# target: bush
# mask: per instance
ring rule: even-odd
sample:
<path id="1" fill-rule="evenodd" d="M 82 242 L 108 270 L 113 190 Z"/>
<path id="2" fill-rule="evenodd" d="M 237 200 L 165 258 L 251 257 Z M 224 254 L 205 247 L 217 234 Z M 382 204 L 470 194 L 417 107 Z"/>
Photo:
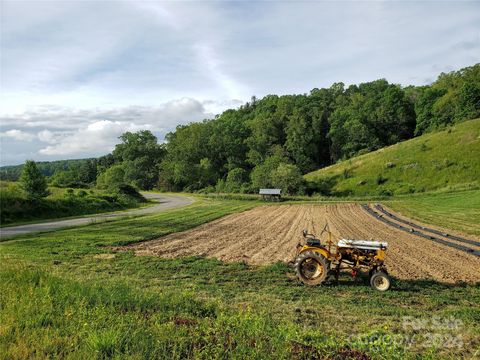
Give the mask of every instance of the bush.
<path id="1" fill-rule="evenodd" d="M 376 183 L 377 185 L 381 185 L 387 182 L 388 180 L 389 179 L 382 176 L 384 175 L 380 174 L 376 177 Z"/>
<path id="2" fill-rule="evenodd" d="M 393 191 L 389 189 L 381 189 L 378 191 L 378 195 L 382 196 L 386 196 L 388 197 L 393 196 Z"/>
<path id="3" fill-rule="evenodd" d="M 244 169 L 240 168 L 234 168 L 228 172 L 226 179 L 219 179 L 213 191 L 225 193 L 240 193 L 245 192 L 245 188 L 250 186 L 249 185 L 247 173 Z"/>
<path id="4" fill-rule="evenodd" d="M 346 179 L 350 178 L 352 176 L 351 171 L 350 169 L 344 169 L 343 172 L 343 178 Z"/>
<path id="5" fill-rule="evenodd" d="M 305 191 L 307 195 L 311 195 L 315 193 L 322 194 L 320 195 L 328 196 L 332 195 L 332 190 L 336 183 L 336 178 L 334 177 L 330 177 L 326 178 L 316 179 L 313 181 L 307 181 Z"/>
<path id="6" fill-rule="evenodd" d="M 119 194 L 135 199 L 140 202 L 146 202 L 146 201 L 145 197 L 138 192 L 136 188 L 130 185 L 124 184 L 123 184 L 119 186 L 118 191 Z"/>

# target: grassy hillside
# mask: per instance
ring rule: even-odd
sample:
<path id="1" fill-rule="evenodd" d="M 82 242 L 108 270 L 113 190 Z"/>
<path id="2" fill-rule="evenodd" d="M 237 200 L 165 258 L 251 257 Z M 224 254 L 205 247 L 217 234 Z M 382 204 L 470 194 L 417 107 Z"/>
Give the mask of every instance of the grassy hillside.
<path id="1" fill-rule="evenodd" d="M 113 194 L 105 191 L 93 189 L 86 190 L 80 189 L 66 189 L 53 187 L 49 187 L 50 195 L 43 199 L 35 200 L 27 199 L 18 182 L 14 182 L 0 181 L 0 226 L 9 226 L 21 223 L 30 222 L 34 222 L 43 220 L 115 211 L 141 206 L 142 199 L 138 199 L 124 194 Z"/>
<path id="2" fill-rule="evenodd" d="M 370 153 L 350 159 L 305 175 L 312 187 L 325 194 L 338 195 L 392 195 L 422 192 L 440 189 L 477 188 L 480 184 L 480 118 L 455 125 L 439 132 L 428 134 Z"/>

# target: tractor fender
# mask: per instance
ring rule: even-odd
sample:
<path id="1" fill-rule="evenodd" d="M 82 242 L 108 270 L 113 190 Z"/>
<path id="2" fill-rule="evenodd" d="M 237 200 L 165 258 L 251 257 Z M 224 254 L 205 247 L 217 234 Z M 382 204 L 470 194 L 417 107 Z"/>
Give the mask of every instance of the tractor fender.
<path id="1" fill-rule="evenodd" d="M 303 252 L 309 251 L 313 251 L 320 254 L 321 255 L 326 259 L 329 261 L 330 261 L 332 256 L 331 255 L 326 249 L 317 247 L 313 247 L 306 245 L 302 247 L 298 254 L 305 253 Z"/>

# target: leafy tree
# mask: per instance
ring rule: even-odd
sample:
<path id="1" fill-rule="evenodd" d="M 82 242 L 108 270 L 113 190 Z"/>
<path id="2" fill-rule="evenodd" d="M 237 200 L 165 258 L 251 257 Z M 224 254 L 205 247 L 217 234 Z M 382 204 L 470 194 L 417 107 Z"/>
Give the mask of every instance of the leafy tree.
<path id="1" fill-rule="evenodd" d="M 105 171 L 107 169 L 115 164 L 115 159 L 113 155 L 112 154 L 108 154 L 103 156 L 102 156 L 97 159 L 97 174 L 98 174 Z"/>
<path id="2" fill-rule="evenodd" d="M 415 105 L 416 118 L 416 122 L 415 135 L 421 135 L 426 131 L 431 128 L 436 121 L 434 119 L 433 106 L 435 102 L 445 94 L 445 90 L 429 87 L 425 87 L 420 95 L 418 100 Z"/>
<path id="3" fill-rule="evenodd" d="M 189 125 L 185 125 L 177 126 L 176 131 L 168 134 L 167 135 L 166 155 L 160 166 L 160 174 L 162 182 L 166 182 L 171 190 L 182 190 L 188 186 L 190 190 L 197 190 L 210 185 L 214 185 L 219 177 L 217 168 L 213 174 L 211 172 L 211 161 L 207 163 L 205 159 L 211 159 L 212 157 L 208 141 L 212 132 L 212 121 L 207 121 L 200 123 L 193 123 Z"/>
<path id="4" fill-rule="evenodd" d="M 97 161 L 94 159 L 73 159 L 71 160 L 61 160 L 46 162 L 36 162 L 37 167 L 42 174 L 47 177 L 53 176 L 56 172 L 64 171 L 81 166 L 84 162 L 91 161 Z M 24 164 L 21 165 L 5 166 L 0 167 L 0 179 L 3 180 L 17 181 L 21 176 Z"/>
<path id="5" fill-rule="evenodd" d="M 302 175 L 300 171 L 296 165 L 290 164 L 281 163 L 278 167 L 271 172 L 270 176 L 272 185 L 276 188 L 280 188 L 285 193 L 292 194 L 296 193 L 300 189 L 304 182 Z"/>
<path id="6" fill-rule="evenodd" d="M 208 125 L 207 134 L 204 134 L 208 140 L 207 148 L 208 152 L 208 157 L 212 160 L 212 165 L 218 172 L 217 176 L 223 177 L 232 169 L 246 166 L 246 154 L 248 150 L 245 140 L 249 135 L 250 131 L 246 124 L 244 116 L 245 111 L 227 110 Z"/>
<path id="7" fill-rule="evenodd" d="M 24 191 L 25 191 L 27 198 L 31 199 L 36 200 L 43 198 L 49 195 L 50 193 L 47 186 L 47 182 L 43 174 L 41 173 L 36 164 L 33 160 L 27 160 L 23 168 L 22 174 L 20 178 L 21 186 Z"/>
<path id="8" fill-rule="evenodd" d="M 67 187 L 76 188 L 87 187 L 95 182 L 97 174 L 97 163 L 95 159 L 88 159 L 76 165 L 71 164 L 68 170 L 57 170 L 53 176 L 51 177 L 50 182 L 53 186 L 62 187 Z"/>
<path id="9" fill-rule="evenodd" d="M 247 171 L 242 168 L 234 168 L 228 172 L 226 180 L 221 179 L 217 182 L 216 189 L 219 192 L 223 192 L 236 193 L 243 192 L 246 186 L 248 186 L 248 175 Z"/>
<path id="10" fill-rule="evenodd" d="M 157 138 L 148 130 L 142 130 L 134 133 L 128 131 L 120 136 L 122 143 L 116 145 L 112 155 L 116 162 L 125 164 L 124 169 L 126 177 L 125 181 L 142 189 L 151 189 L 158 183 L 158 166 L 163 158 L 165 151 L 162 145 L 157 144 Z"/>
<path id="11" fill-rule="evenodd" d="M 74 173 L 71 171 L 66 170 L 68 171 L 57 171 L 49 180 L 51 185 L 58 187 L 66 187 L 70 188 L 77 187 L 77 180 Z"/>
<path id="12" fill-rule="evenodd" d="M 419 99 L 415 104 L 416 118 L 417 125 L 416 126 L 415 135 L 419 135 L 425 132 L 450 124 L 457 122 L 475 118 L 480 116 L 480 63 L 473 66 L 464 68 L 458 71 L 447 73 L 442 73 L 433 84 L 424 88 L 422 94 Z"/>
<path id="13" fill-rule="evenodd" d="M 465 83 L 460 90 L 459 94 L 458 109 L 456 116 L 457 116 L 457 120 L 474 119 L 480 117 L 480 78 L 478 83 Z"/>
<path id="14" fill-rule="evenodd" d="M 284 163 L 288 163 L 288 159 L 281 153 L 282 149 L 277 147 L 273 155 L 269 156 L 264 162 L 258 165 L 252 170 L 251 175 L 251 180 L 253 188 L 257 190 L 261 188 L 269 188 L 274 186 L 272 180 L 272 173 L 280 164 Z"/>
<path id="15" fill-rule="evenodd" d="M 99 175 L 97 179 L 97 187 L 103 189 L 107 189 L 111 191 L 118 191 L 119 188 L 125 184 L 124 177 L 125 179 L 125 170 L 123 164 L 118 164 L 109 168 L 104 172 Z"/>
<path id="16" fill-rule="evenodd" d="M 341 106 L 337 106 L 330 118 L 331 127 L 328 135 L 332 143 L 332 160 L 336 161 L 342 158 L 348 158 L 355 155 L 360 151 L 372 151 L 405 139 L 412 137 L 415 125 L 415 116 L 412 103 L 406 98 L 405 93 L 399 86 L 390 84 L 384 79 L 366 83 L 350 86 L 343 97 Z"/>

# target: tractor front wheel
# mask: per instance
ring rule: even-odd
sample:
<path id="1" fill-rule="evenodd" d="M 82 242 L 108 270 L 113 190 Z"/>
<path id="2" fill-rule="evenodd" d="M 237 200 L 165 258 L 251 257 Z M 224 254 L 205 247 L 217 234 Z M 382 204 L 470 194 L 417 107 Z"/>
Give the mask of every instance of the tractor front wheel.
<path id="1" fill-rule="evenodd" d="M 327 261 L 325 257 L 318 253 L 314 251 L 307 251 L 298 255 L 294 265 L 297 277 L 305 284 L 311 286 L 320 284 L 326 279 L 328 270 Z"/>
<path id="2" fill-rule="evenodd" d="M 373 273 L 370 279 L 370 283 L 372 287 L 373 288 L 379 291 L 383 292 L 389 290 L 389 289 L 391 285 L 391 280 L 388 274 L 382 271 L 378 271 Z"/>

